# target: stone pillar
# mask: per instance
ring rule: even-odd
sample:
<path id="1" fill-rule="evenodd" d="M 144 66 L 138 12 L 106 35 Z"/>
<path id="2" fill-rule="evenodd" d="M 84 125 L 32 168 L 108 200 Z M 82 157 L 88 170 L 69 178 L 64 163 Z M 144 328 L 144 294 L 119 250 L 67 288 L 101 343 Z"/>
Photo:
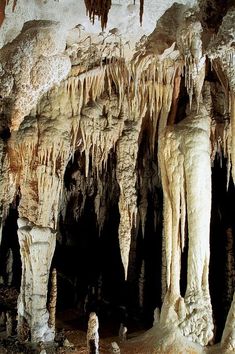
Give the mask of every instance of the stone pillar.
<path id="1" fill-rule="evenodd" d="M 210 149 L 210 118 L 204 104 L 200 103 L 198 111 L 191 111 L 187 117 L 175 126 L 169 126 L 161 138 L 159 156 L 164 196 L 164 229 L 166 266 L 167 291 L 161 313 L 161 319 L 163 323 L 171 322 L 180 327 L 182 334 L 191 340 L 205 346 L 213 338 L 213 322 L 208 280 L 210 249 L 209 243 L 210 227 L 211 195 L 211 172 Z M 184 299 L 181 298 L 180 281 L 181 253 L 184 249 L 185 241 L 185 235 L 188 235 L 187 289 Z"/>
<path id="2" fill-rule="evenodd" d="M 47 309 L 47 301 L 48 281 L 52 258 L 54 253 L 56 241 L 56 232 L 49 228 L 37 226 L 25 218 L 18 218 L 18 233 L 22 265 L 22 272 L 21 287 L 18 302 L 18 335 L 24 331 L 23 327 L 25 322 L 26 322 L 29 328 L 32 342 L 46 341 L 50 341 L 54 340 L 54 328 L 49 328 L 48 323 L 49 315 Z"/>

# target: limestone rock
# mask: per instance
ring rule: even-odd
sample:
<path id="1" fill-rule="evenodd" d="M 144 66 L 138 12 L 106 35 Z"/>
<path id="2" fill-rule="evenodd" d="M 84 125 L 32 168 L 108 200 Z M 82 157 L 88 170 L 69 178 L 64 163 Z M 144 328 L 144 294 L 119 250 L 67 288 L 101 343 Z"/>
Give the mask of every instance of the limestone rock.
<path id="1" fill-rule="evenodd" d="M 0 50 L 1 71 L 0 94 L 4 101 L 8 101 L 7 109 L 6 113 L 10 123 L 10 130 L 17 130 L 25 116 L 35 107 L 40 97 L 54 85 L 59 84 L 68 74 L 71 67 L 69 57 L 63 54 L 65 47 L 65 38 L 63 38 L 63 33 L 57 23 L 50 21 L 33 21 L 24 25 L 23 29 L 20 35 L 13 41 Z"/>

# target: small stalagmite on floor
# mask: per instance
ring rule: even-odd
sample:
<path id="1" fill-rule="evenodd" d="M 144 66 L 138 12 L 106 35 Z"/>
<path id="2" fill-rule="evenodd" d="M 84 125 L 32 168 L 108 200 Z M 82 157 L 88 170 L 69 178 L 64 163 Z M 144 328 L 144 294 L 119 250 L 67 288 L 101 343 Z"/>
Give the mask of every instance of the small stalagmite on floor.
<path id="1" fill-rule="evenodd" d="M 99 354 L 99 335 L 98 331 L 99 327 L 99 323 L 98 318 L 95 312 L 91 312 L 89 316 L 87 334 L 87 349 L 89 354 Z"/>

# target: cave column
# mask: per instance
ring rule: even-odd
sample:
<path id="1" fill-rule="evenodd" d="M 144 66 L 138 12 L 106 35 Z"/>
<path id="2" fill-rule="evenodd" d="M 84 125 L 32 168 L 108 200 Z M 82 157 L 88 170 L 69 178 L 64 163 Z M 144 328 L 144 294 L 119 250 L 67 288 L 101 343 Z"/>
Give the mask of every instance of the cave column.
<path id="1" fill-rule="evenodd" d="M 193 341 L 205 346 L 213 336 L 213 328 L 212 311 L 209 290 L 208 278 L 210 247 L 209 243 L 211 202 L 211 172 L 210 149 L 210 118 L 206 108 L 201 102 L 198 110 L 191 111 L 188 117 L 173 127 L 167 127 L 161 138 L 159 156 L 164 196 L 164 237 L 166 264 L 166 277 L 167 291 L 162 309 L 161 321 L 178 324 L 183 334 Z M 184 299 L 180 297 L 180 265 L 181 249 L 183 252 L 185 234 L 188 235 L 188 254 L 187 287 Z M 189 232 L 184 232 L 187 224 Z"/>
<path id="2" fill-rule="evenodd" d="M 183 156 L 179 149 L 180 139 L 175 132 L 173 128 L 170 127 L 161 135 L 159 151 L 159 163 L 161 171 L 162 183 L 164 199 L 163 214 L 163 249 L 162 288 L 162 297 L 164 301 L 162 308 L 161 321 L 165 323 L 178 321 L 178 317 L 176 311 L 174 310 L 175 304 L 180 300 L 180 283 L 181 261 L 181 247 L 182 243 L 181 236 L 181 226 L 180 219 L 183 224 L 182 217 L 185 213 L 183 208 L 184 194 L 182 190 L 184 181 L 183 164 Z"/>
<path id="3" fill-rule="evenodd" d="M 212 310 L 209 289 L 209 269 L 210 247 L 209 239 L 210 235 L 211 192 L 211 171 L 210 148 L 210 126 L 208 114 L 201 106 L 200 111 L 198 116 L 196 116 L 198 130 L 189 126 L 193 134 L 188 134 L 184 141 L 185 171 L 186 193 L 188 232 L 188 255 L 187 286 L 186 293 L 184 298 L 187 311 L 187 316 L 181 325 L 182 333 L 194 341 L 205 346 L 213 336 L 213 329 Z"/>
<path id="4" fill-rule="evenodd" d="M 19 228 L 18 233 L 22 263 L 22 272 L 21 287 L 18 302 L 18 336 L 22 337 L 24 331 L 24 327 L 28 327 L 31 334 L 31 342 L 48 341 L 53 341 L 55 333 L 54 327 L 50 328 L 48 324 L 49 315 L 47 309 L 47 291 L 49 275 L 51 263 L 55 248 L 56 242 L 56 235 L 55 231 L 47 227 L 39 227 L 30 222 L 25 218 L 18 218 L 18 224 Z"/>

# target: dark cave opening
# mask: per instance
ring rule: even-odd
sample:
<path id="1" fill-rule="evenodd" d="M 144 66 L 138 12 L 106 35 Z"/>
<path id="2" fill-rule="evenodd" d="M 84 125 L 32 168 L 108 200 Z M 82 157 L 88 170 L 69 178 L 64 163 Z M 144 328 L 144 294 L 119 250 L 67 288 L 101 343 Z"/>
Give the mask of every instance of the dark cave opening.
<path id="1" fill-rule="evenodd" d="M 143 257 L 145 264 L 145 280 L 144 299 L 143 316 L 144 322 L 146 327 L 151 327 L 153 323 L 153 314 L 156 307 L 161 308 L 161 275 L 162 253 L 162 222 L 160 205 L 162 204 L 162 192 L 160 188 L 156 188 L 155 194 L 149 193 L 148 198 L 148 205 L 144 239 L 142 239 L 142 247 Z M 154 224 L 154 213 L 158 213 L 156 226 Z"/>
<path id="2" fill-rule="evenodd" d="M 203 27 L 207 28 L 211 31 L 213 32 L 217 32 L 222 22 L 223 18 L 227 12 L 229 8 L 233 6 L 235 1 L 231 0 L 199 0 L 199 7 L 202 11 L 199 13 L 200 19 L 203 25 Z"/>
<path id="3" fill-rule="evenodd" d="M 185 243 L 184 248 L 181 255 L 181 265 L 180 284 L 180 288 L 181 296 L 184 297 L 186 292 L 187 284 L 187 277 L 188 259 L 188 237 L 187 232 L 188 228 L 187 226 L 187 222 L 186 220 L 185 231 Z"/>
<path id="4" fill-rule="evenodd" d="M 0 249 L 0 274 L 2 278 L 4 286 L 10 286 L 16 288 L 19 292 L 21 281 L 21 264 L 20 249 L 19 245 L 17 232 L 18 226 L 17 227 L 18 211 L 18 207 L 19 201 L 17 196 L 14 202 L 10 204 L 8 214 L 4 223 L 2 231 L 2 239 Z M 9 252 L 12 252 L 12 265 L 7 266 L 8 262 L 8 258 L 11 257 Z M 9 275 L 9 270 L 13 274 Z M 12 269 L 7 269 L 8 266 Z"/>
<path id="5" fill-rule="evenodd" d="M 9 205 L 8 214 L 3 223 L 1 244 L 0 249 L 0 277 L 1 281 L 0 286 L 0 332 L 12 335 L 16 334 L 17 322 L 16 320 L 17 316 L 17 301 L 21 284 L 21 277 L 22 269 L 21 264 L 20 249 L 17 231 L 18 227 L 17 223 L 18 215 L 18 211 L 19 197 L 17 196 L 13 202 Z M 9 322 L 12 325 L 9 327 Z"/>
<path id="6" fill-rule="evenodd" d="M 231 177 L 227 191 L 227 162 L 224 158 L 221 165 L 220 159 L 215 159 L 212 169 L 212 207 L 211 216 L 210 255 L 210 271 L 209 276 L 211 300 L 213 309 L 215 328 L 215 340 L 216 342 L 220 341 L 229 309 L 230 307 L 233 295 L 235 282 L 234 273 L 234 264 L 232 261 L 228 270 L 228 260 L 230 256 L 234 257 L 234 245 L 233 243 L 231 253 L 228 255 L 228 237 L 231 236 L 234 244 L 235 219 L 234 221 L 235 209 L 235 189 Z M 231 230 L 230 234 L 228 230 Z"/>
<path id="7" fill-rule="evenodd" d="M 62 318 L 64 313 L 72 309 L 74 314 L 72 324 L 85 330 L 90 312 L 95 311 L 99 318 L 101 336 L 106 334 L 117 335 L 121 324 L 127 327 L 129 333 L 141 329 L 151 328 L 153 321 L 153 312 L 156 307 L 161 307 L 161 257 L 162 247 L 161 243 L 162 227 L 162 191 L 160 185 L 154 185 L 154 192 L 148 190 L 148 204 L 144 238 L 141 226 L 132 232 L 132 239 L 129 262 L 128 280 L 124 281 L 124 271 L 121 260 L 118 237 L 118 230 L 120 217 L 118 208 L 119 190 L 116 180 L 110 179 L 115 163 L 115 154 L 111 152 L 107 166 L 107 170 L 102 176 L 108 185 L 107 192 L 113 197 L 105 199 L 107 203 L 104 225 L 100 233 L 95 207 L 95 201 L 97 189 L 97 180 L 93 175 L 93 190 L 86 197 L 85 203 L 78 190 L 79 197 L 71 199 L 67 206 L 65 219 L 60 221 L 60 233 L 53 262 L 53 265 L 57 268 L 58 280 L 58 299 L 57 304 L 58 318 Z M 83 157 L 78 153 L 68 166 L 65 175 L 65 183 L 66 189 L 75 188 L 74 172 L 78 169 L 84 179 L 84 164 Z M 141 273 L 141 268 L 143 261 L 145 265 L 143 287 L 144 299 L 142 308 L 139 304 L 139 285 Z M 76 220 L 72 212 L 73 208 L 79 208 L 84 202 L 84 208 L 80 216 Z M 143 157 L 147 145 L 143 142 L 139 157 Z M 153 163 L 150 157 L 149 164 Z"/>

